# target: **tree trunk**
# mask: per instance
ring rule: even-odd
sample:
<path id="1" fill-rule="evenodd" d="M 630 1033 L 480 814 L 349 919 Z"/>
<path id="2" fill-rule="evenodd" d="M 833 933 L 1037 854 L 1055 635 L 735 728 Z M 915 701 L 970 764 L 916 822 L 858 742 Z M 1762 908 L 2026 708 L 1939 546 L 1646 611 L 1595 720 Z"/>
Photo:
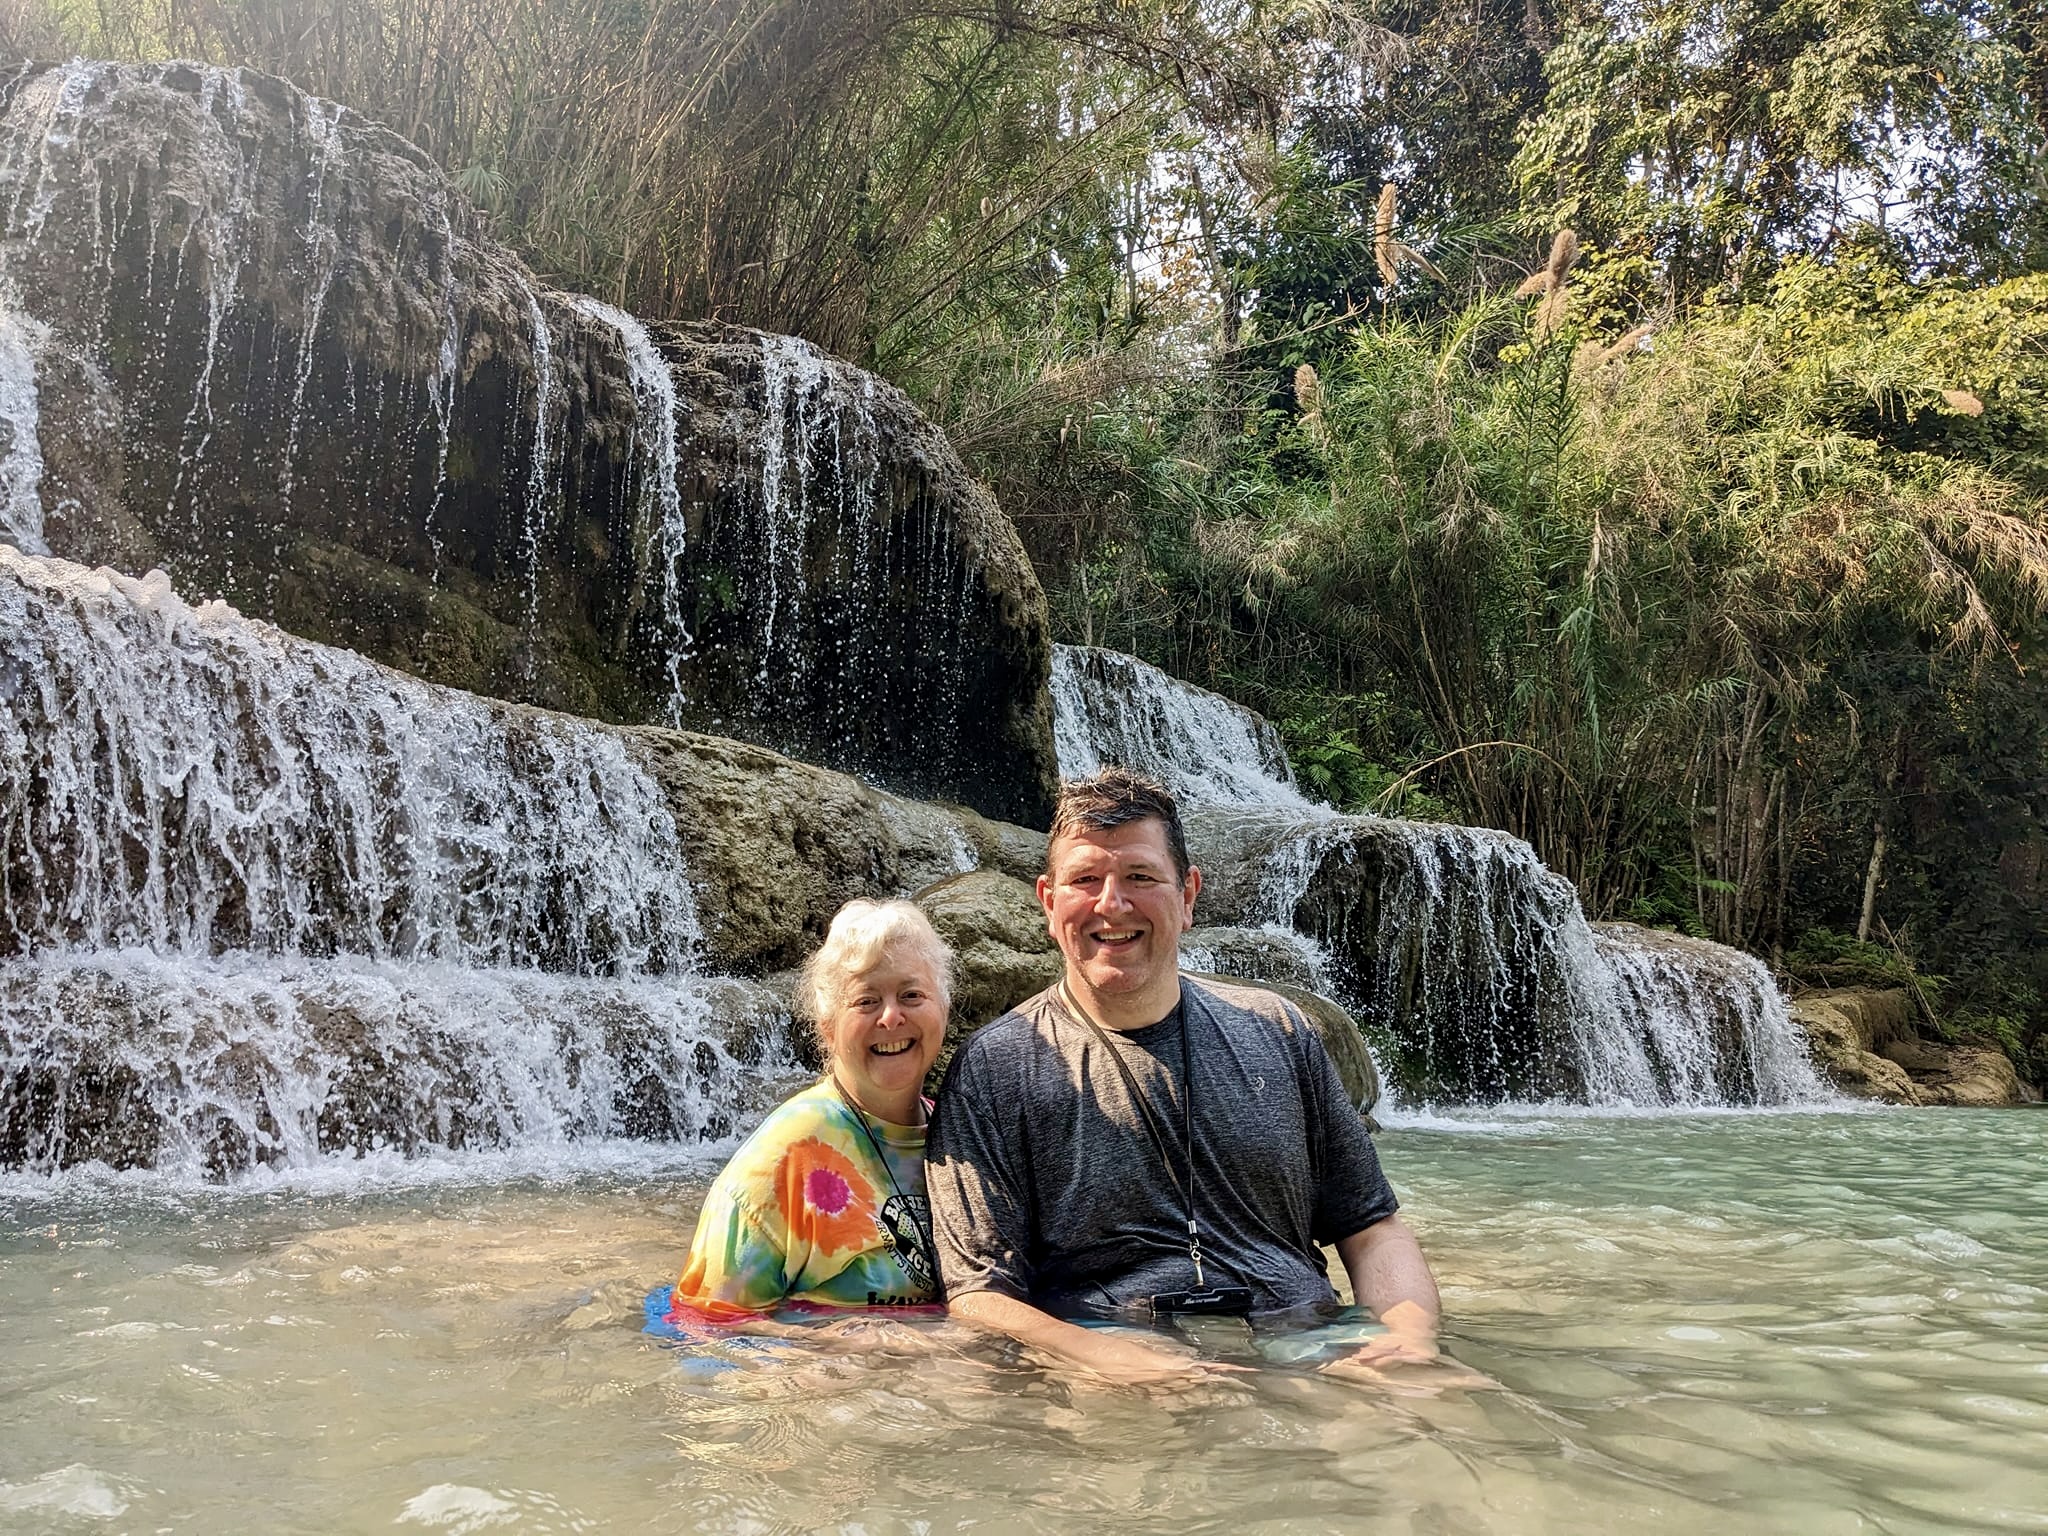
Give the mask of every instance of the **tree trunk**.
<path id="1" fill-rule="evenodd" d="M 1861 910 L 1856 936 L 1859 942 L 1868 942 L 1875 913 L 1876 900 L 1887 843 L 1887 826 L 1882 806 L 1874 826 L 1872 849 L 1866 872 Z"/>

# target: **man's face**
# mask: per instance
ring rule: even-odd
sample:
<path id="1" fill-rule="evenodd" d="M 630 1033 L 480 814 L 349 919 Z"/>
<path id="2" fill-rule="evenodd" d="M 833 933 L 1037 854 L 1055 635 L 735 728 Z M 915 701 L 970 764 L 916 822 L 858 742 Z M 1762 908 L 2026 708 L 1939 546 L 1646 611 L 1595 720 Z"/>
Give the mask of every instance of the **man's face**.
<path id="1" fill-rule="evenodd" d="M 1038 878 L 1036 889 L 1052 934 L 1065 957 L 1070 978 L 1104 994 L 1140 993 L 1178 975 L 1178 936 L 1192 926 L 1194 905 L 1200 886 L 1200 871 L 1190 868 L 1184 884 L 1177 876 L 1162 821 L 1146 818 L 1114 829 L 1063 836 L 1050 849 L 1049 873 Z"/>

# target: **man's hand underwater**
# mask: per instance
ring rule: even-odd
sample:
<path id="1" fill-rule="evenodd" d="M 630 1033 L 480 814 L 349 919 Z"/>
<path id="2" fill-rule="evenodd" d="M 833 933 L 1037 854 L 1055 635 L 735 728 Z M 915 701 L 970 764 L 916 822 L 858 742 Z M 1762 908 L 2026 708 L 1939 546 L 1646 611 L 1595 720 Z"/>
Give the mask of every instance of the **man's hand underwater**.
<path id="1" fill-rule="evenodd" d="M 1342 1368 L 1370 1368 L 1376 1371 L 1387 1367 L 1405 1365 L 1426 1365 L 1438 1362 L 1442 1355 L 1433 1333 L 1391 1331 L 1369 1340 L 1322 1367 L 1324 1371 L 1338 1371 Z"/>

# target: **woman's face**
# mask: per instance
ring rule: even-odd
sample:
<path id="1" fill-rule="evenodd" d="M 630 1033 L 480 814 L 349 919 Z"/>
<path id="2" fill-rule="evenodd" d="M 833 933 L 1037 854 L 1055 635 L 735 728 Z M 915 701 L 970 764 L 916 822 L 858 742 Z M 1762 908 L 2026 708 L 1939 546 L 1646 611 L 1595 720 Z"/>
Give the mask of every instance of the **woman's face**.
<path id="1" fill-rule="evenodd" d="M 948 1013 L 932 973 L 920 961 L 886 954 L 876 967 L 847 977 L 841 990 L 839 1006 L 828 1023 L 825 1041 L 834 1072 L 843 1088 L 863 1110 L 900 1123 L 911 1123 L 917 1092 L 943 1044 Z"/>

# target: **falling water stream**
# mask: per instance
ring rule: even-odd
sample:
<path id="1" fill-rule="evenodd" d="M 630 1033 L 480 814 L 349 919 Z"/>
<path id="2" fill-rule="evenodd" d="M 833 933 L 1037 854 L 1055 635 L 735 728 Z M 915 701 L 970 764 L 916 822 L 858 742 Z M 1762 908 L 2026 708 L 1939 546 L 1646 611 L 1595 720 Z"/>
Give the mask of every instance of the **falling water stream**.
<path id="1" fill-rule="evenodd" d="M 770 993 L 698 973 L 696 904 L 669 802 L 614 734 L 429 685 L 245 619 L 221 603 L 187 606 L 160 575 L 134 580 L 0 547 L 0 1064 L 0 1162 L 46 1171 L 93 1159 L 196 1176 L 259 1166 L 305 1168 L 334 1153 L 546 1145 L 609 1135 L 685 1141 L 729 1134 L 757 1082 L 788 1062 L 785 1020 Z"/>

